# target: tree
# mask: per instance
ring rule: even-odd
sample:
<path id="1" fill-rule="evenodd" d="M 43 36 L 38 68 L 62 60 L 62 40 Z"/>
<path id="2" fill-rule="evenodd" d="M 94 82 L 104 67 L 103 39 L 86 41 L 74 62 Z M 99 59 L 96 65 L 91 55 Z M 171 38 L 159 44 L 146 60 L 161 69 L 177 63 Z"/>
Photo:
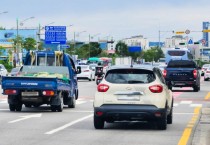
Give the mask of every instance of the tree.
<path id="1" fill-rule="evenodd" d="M 0 30 L 5 30 L 5 28 L 1 26 L 0 25 Z"/>
<path id="2" fill-rule="evenodd" d="M 156 62 L 160 59 L 158 58 L 163 58 L 164 57 L 164 53 L 163 52 L 160 48 L 157 47 L 153 47 L 155 48 L 152 48 L 144 52 L 143 59 L 144 57 L 145 61 L 156 61 Z"/>
<path id="3" fill-rule="evenodd" d="M 24 42 L 23 37 L 19 36 L 13 39 L 14 44 L 13 42 L 14 48 L 14 52 L 16 53 L 17 52 L 16 48 L 22 47 Z"/>
<path id="4" fill-rule="evenodd" d="M 116 45 L 115 50 L 116 50 L 116 54 L 118 54 L 120 56 L 129 56 L 128 47 L 124 42 L 119 41 Z"/>
<path id="5" fill-rule="evenodd" d="M 30 38 L 25 38 L 25 41 L 23 42 L 23 46 L 27 51 L 36 49 L 36 40 L 32 38 L 28 37 Z"/>
<path id="6" fill-rule="evenodd" d="M 90 50 L 89 54 L 90 52 L 90 57 L 97 57 L 102 51 L 101 47 L 100 49 L 100 44 L 97 42 L 90 42 L 90 48 L 89 52 Z"/>

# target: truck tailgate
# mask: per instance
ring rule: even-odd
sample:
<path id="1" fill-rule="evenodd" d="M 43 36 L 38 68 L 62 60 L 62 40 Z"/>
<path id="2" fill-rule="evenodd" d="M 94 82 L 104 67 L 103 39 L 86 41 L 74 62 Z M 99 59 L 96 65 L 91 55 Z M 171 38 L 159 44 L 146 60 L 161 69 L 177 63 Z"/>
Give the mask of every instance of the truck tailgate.
<path id="1" fill-rule="evenodd" d="M 194 80 L 193 71 L 195 69 L 189 68 L 170 68 L 166 69 L 167 71 L 167 78 L 168 78 L 173 81 L 174 80 L 178 81 L 182 81 L 189 80 L 187 81 L 191 80 Z"/>
<path id="2" fill-rule="evenodd" d="M 47 90 L 45 89 L 54 90 L 58 90 L 60 89 L 69 90 L 70 86 L 70 84 L 65 82 L 61 79 L 55 78 L 50 78 L 32 77 L 2 77 L 2 89 L 13 89 L 24 90 Z"/>

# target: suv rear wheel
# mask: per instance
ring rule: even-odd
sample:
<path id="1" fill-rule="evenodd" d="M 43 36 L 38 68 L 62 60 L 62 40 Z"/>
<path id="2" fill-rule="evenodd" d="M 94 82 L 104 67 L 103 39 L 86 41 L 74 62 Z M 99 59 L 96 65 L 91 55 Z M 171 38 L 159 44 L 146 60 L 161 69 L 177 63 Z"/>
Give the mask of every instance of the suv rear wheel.
<path id="1" fill-rule="evenodd" d="M 98 117 L 94 115 L 94 125 L 95 129 L 103 129 L 104 127 L 104 125 L 105 121 L 99 117 Z"/>
<path id="2" fill-rule="evenodd" d="M 198 92 L 200 89 L 201 88 L 197 85 L 193 87 L 194 92 Z"/>

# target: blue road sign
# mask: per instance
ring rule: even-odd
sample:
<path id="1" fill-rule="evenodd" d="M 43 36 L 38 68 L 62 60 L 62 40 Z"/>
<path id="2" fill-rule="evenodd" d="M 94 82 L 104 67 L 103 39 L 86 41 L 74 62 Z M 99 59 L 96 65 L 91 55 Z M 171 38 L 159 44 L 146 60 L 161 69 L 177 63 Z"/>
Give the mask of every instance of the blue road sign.
<path id="1" fill-rule="evenodd" d="M 188 42 L 188 44 L 193 44 L 193 42 L 191 38 Z"/>
<path id="2" fill-rule="evenodd" d="M 45 44 L 66 44 L 66 26 L 45 26 Z"/>
<path id="3" fill-rule="evenodd" d="M 141 52 L 141 47 L 139 46 L 130 46 L 128 47 L 129 51 L 130 52 Z"/>
<path id="4" fill-rule="evenodd" d="M 68 45 L 61 45 L 62 48 L 70 48 L 70 46 Z"/>

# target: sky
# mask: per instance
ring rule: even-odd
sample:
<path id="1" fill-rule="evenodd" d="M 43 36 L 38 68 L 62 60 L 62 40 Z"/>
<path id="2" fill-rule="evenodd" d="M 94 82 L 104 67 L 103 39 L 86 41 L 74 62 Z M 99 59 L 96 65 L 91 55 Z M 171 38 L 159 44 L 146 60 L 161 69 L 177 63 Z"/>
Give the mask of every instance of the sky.
<path id="1" fill-rule="evenodd" d="M 192 32 L 195 31 L 202 31 L 202 21 L 210 22 L 210 0 L 135 0 L 0 0 L 0 26 L 4 27 L 7 29 L 16 28 L 16 19 L 19 23 L 22 21 L 30 17 L 35 17 L 24 22 L 23 26 L 18 26 L 21 28 L 26 28 L 38 27 L 39 25 L 44 26 L 53 22 L 52 26 L 67 26 L 67 38 L 72 41 L 74 33 L 81 35 L 76 35 L 76 40 L 87 41 L 89 37 L 87 36 L 96 36 L 92 39 L 104 39 L 113 37 L 116 41 L 124 38 L 128 38 L 132 36 L 142 35 L 150 41 L 159 41 L 159 30 L 160 32 L 160 40 L 162 41 L 174 35 L 171 31 L 181 31 L 190 30 L 189 37 L 193 37 L 194 42 L 195 41 L 202 39 L 202 32 Z M 8 13 L 2 14 L 3 11 L 8 11 Z M 80 33 L 85 30 L 87 32 Z"/>

